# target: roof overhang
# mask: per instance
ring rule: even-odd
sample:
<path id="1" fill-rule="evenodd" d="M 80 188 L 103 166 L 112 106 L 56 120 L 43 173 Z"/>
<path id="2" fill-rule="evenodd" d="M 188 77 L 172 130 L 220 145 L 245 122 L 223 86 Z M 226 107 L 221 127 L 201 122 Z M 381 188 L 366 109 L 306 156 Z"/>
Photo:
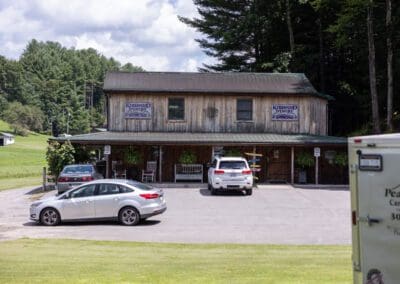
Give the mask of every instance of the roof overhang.
<path id="1" fill-rule="evenodd" d="M 52 138 L 49 140 L 61 142 L 69 141 L 74 144 L 91 145 L 130 145 L 134 144 L 143 145 L 206 145 L 210 146 L 219 145 L 242 145 L 286 145 L 298 146 L 311 145 L 328 145 L 347 146 L 347 139 L 340 137 L 297 134 L 296 135 L 288 134 L 260 133 L 199 133 L 155 132 L 106 132 L 101 132 L 64 137 Z"/>

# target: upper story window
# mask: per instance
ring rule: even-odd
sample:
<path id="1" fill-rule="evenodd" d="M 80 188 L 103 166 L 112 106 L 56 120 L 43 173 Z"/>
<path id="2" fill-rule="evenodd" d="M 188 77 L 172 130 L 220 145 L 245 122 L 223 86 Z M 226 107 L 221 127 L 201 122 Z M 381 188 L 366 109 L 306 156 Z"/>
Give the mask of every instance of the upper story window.
<path id="1" fill-rule="evenodd" d="M 240 121 L 251 121 L 253 118 L 253 100 L 251 99 L 237 99 L 237 120 Z"/>
<path id="2" fill-rule="evenodd" d="M 168 101 L 168 120 L 184 120 L 184 98 L 169 98 Z"/>

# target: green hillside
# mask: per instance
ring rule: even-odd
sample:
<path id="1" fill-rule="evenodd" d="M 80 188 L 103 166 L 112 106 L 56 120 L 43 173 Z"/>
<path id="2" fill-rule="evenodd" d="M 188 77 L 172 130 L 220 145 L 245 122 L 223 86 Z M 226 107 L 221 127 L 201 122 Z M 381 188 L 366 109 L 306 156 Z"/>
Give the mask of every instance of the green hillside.
<path id="1" fill-rule="evenodd" d="M 41 179 L 42 168 L 46 166 L 45 155 L 47 144 L 47 140 L 50 136 L 32 133 L 25 137 L 19 136 L 15 136 L 15 143 L 11 145 L 0 147 L 0 190 L 37 185 L 41 183 L 42 177 Z M 0 120 L 0 132 L 12 132 L 8 124 Z"/>

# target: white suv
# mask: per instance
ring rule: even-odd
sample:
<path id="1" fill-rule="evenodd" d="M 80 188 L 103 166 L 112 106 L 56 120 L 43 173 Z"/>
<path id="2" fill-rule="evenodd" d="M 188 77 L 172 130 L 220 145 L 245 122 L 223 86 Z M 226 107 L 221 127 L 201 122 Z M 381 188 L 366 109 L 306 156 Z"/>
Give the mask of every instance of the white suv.
<path id="1" fill-rule="evenodd" d="M 250 168 L 246 159 L 239 157 L 221 157 L 214 160 L 210 166 L 208 172 L 208 188 L 213 195 L 217 194 L 219 190 L 238 190 L 240 191 L 245 190 L 247 195 L 251 195 L 253 186 L 253 177 L 252 172 Z"/>

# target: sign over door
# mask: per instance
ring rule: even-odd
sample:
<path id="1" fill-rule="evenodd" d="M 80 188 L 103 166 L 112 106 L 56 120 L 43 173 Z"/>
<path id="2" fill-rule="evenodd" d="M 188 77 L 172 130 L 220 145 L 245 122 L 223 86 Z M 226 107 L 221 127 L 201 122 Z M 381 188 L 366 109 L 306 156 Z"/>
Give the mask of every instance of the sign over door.
<path id="1" fill-rule="evenodd" d="M 125 118 L 130 119 L 151 119 L 152 117 L 152 103 L 146 102 L 131 102 L 125 104 Z"/>

